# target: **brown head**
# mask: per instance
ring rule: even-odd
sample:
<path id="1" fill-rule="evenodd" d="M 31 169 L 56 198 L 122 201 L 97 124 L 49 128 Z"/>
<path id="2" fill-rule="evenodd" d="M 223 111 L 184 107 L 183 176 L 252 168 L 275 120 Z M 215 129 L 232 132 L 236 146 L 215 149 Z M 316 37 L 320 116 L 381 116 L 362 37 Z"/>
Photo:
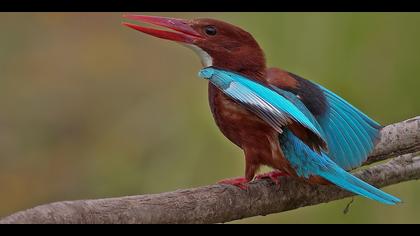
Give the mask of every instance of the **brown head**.
<path id="1" fill-rule="evenodd" d="M 134 29 L 153 36 L 181 43 L 194 50 L 200 56 L 203 66 L 213 66 L 231 70 L 251 76 L 255 79 L 259 80 L 263 77 L 266 67 L 264 55 L 262 50 L 251 34 L 236 26 L 222 21 L 211 19 L 201 19 L 187 20 L 164 17 L 136 15 L 124 15 L 123 17 L 129 19 L 164 27 L 173 31 L 167 31 L 149 28 L 125 22 L 123 24 Z"/>

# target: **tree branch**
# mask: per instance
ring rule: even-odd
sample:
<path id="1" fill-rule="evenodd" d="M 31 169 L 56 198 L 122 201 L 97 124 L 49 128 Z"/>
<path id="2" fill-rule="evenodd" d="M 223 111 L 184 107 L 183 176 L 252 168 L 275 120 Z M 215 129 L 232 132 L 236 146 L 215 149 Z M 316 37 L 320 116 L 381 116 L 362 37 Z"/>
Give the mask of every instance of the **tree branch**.
<path id="1" fill-rule="evenodd" d="M 368 159 L 365 164 L 369 164 L 383 160 L 400 155 L 410 153 L 414 153 L 420 150 L 420 115 L 411 119 L 405 120 L 405 121 L 389 125 L 383 128 L 380 134 L 380 139 L 378 143 L 377 143 L 373 152 Z"/>
<path id="2" fill-rule="evenodd" d="M 47 204 L 19 212 L 0 220 L 0 224 L 13 223 L 215 223 L 226 222 L 253 216 L 282 212 L 306 206 L 329 202 L 353 195 L 334 186 L 312 185 L 293 178 L 282 177 L 281 186 L 276 186 L 270 181 L 262 180 L 251 182 L 247 191 L 235 187 L 219 184 L 158 194 L 91 200 L 66 201 Z M 373 153 L 369 158 L 367 163 L 372 163 L 400 155 L 390 161 L 356 172 L 356 176 L 378 187 L 382 187 L 410 180 L 420 179 L 420 116 L 406 121 L 387 126 L 381 132 L 381 137 Z"/>

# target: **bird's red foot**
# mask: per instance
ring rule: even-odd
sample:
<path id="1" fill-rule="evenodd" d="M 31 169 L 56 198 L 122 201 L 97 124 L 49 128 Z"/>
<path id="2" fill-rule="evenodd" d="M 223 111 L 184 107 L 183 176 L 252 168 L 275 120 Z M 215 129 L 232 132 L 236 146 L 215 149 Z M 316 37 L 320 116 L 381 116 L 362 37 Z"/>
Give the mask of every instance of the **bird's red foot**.
<path id="1" fill-rule="evenodd" d="M 247 190 L 248 186 L 246 185 L 249 181 L 246 178 L 242 177 L 236 177 L 238 178 L 225 179 L 218 182 L 220 184 L 226 184 L 235 186 L 241 188 L 243 190 Z"/>
<path id="2" fill-rule="evenodd" d="M 280 181 L 278 177 L 283 176 L 289 176 L 289 174 L 288 173 L 277 170 L 276 170 L 274 171 L 273 171 L 266 173 L 255 176 L 255 179 L 259 180 L 260 179 L 268 178 L 272 181 L 277 185 L 281 184 L 280 183 Z"/>

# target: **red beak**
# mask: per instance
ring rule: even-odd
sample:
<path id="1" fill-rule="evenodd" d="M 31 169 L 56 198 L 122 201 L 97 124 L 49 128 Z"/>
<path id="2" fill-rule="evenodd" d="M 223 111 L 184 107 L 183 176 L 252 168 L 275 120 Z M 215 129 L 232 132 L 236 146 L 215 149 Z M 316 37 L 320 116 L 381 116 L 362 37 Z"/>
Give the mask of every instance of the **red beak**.
<path id="1" fill-rule="evenodd" d="M 175 32 L 171 31 L 167 31 L 150 28 L 145 27 L 126 22 L 121 23 L 124 25 L 139 31 L 159 38 L 180 42 L 192 44 L 195 40 L 203 38 L 199 33 L 192 28 L 187 20 L 178 19 L 166 17 L 151 16 L 139 15 L 126 15 L 128 14 L 122 16 L 124 18 L 140 22 L 147 23 L 163 27 L 174 30 Z"/>

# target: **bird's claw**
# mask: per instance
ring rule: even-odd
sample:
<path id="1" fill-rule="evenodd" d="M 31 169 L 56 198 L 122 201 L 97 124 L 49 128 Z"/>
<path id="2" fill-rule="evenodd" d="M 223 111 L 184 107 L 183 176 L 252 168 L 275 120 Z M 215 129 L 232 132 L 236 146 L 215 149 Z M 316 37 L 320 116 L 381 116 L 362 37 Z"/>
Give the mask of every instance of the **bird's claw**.
<path id="1" fill-rule="evenodd" d="M 242 177 L 237 177 L 239 178 L 226 179 L 222 180 L 217 183 L 222 184 L 232 185 L 238 187 L 243 190 L 247 190 L 248 188 L 248 187 L 247 183 L 249 182 L 246 178 Z"/>
<path id="2" fill-rule="evenodd" d="M 273 171 L 266 173 L 255 176 L 256 181 L 257 180 L 269 178 L 272 181 L 277 185 L 281 184 L 280 183 L 280 181 L 278 177 L 285 176 L 289 176 L 289 174 L 288 173 L 277 170 Z"/>

